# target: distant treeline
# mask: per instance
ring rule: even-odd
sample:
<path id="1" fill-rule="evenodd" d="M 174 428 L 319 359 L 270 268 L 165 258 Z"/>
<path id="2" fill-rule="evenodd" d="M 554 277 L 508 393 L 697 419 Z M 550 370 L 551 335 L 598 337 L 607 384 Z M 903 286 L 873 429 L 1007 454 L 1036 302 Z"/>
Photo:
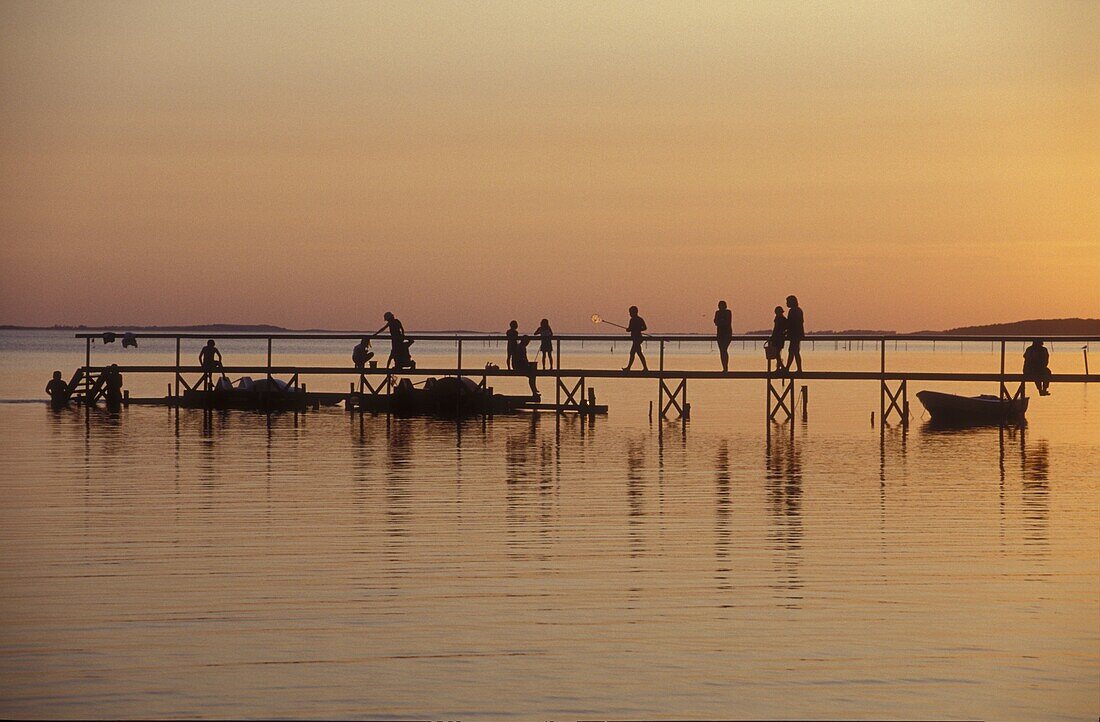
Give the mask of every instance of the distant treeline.
<path id="1" fill-rule="evenodd" d="M 996 324 L 971 326 L 955 328 L 944 331 L 925 331 L 919 333 L 936 333 L 948 336 L 955 335 L 1016 335 L 1041 337 L 1046 336 L 1069 335 L 1083 336 L 1100 335 L 1100 319 L 1066 318 L 1068 319 L 1038 319 Z"/>

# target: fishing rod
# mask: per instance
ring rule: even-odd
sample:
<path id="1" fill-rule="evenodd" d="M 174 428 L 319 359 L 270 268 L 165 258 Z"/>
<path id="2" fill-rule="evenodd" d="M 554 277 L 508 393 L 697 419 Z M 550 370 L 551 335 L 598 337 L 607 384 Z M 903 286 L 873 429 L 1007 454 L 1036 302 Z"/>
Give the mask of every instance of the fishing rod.
<path id="1" fill-rule="evenodd" d="M 591 319 L 592 322 L 597 325 L 601 323 L 607 324 L 624 330 L 630 332 L 630 329 L 625 326 L 604 319 L 598 314 L 592 314 Z M 647 337 L 651 337 L 650 334 L 642 332 L 644 333 L 640 334 Z"/>

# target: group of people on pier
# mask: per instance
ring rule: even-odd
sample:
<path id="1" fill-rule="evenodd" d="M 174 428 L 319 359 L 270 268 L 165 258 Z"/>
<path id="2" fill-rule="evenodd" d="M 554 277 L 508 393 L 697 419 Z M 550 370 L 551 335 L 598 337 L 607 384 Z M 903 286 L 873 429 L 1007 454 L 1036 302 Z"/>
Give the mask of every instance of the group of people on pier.
<path id="1" fill-rule="evenodd" d="M 802 372 L 801 343 L 806 336 L 804 314 L 795 295 L 786 297 L 786 307 L 775 306 L 772 330 L 765 343 L 765 354 L 771 371 L 771 362 L 775 361 L 775 372 L 782 374 Z M 555 369 L 554 335 L 548 319 L 544 318 L 530 335 L 520 335 L 518 321 L 512 320 L 506 333 L 506 368 L 527 376 L 532 394 L 537 397 L 536 375 L 540 362 L 543 369 Z M 363 337 L 353 350 L 352 359 L 355 368 L 361 370 L 369 364 L 375 366 L 372 340 L 385 332 L 390 336 L 391 348 L 385 367 L 397 370 L 417 368 L 409 349 L 415 341 L 407 337 L 402 323 L 388 310 L 384 315 L 385 324 L 372 335 Z M 1035 340 L 1024 352 L 1023 374 L 1035 384 L 1040 395 L 1049 395 L 1049 353 L 1041 340 Z M 649 370 L 643 348 L 648 328 L 637 306 L 629 306 L 627 325 L 607 322 L 628 332 L 631 341 L 628 362 L 623 371 L 632 371 L 635 360 L 640 361 L 643 372 Z M 713 319 L 718 349 L 723 372 L 729 372 L 729 347 L 733 338 L 732 313 L 725 300 L 718 302 Z M 212 383 L 214 374 L 223 370 L 222 354 L 211 338 L 199 353 L 199 363 L 205 377 Z M 117 364 L 108 367 L 97 383 L 110 403 L 121 399 L 122 378 Z M 63 380 L 60 371 L 55 371 L 45 390 L 55 406 L 66 404 L 74 392 Z M 530 361 L 527 350 L 533 336 L 540 338 L 539 361 Z M 781 359 L 784 346 L 787 350 L 786 363 Z M 603 320 L 594 315 L 593 321 Z"/>

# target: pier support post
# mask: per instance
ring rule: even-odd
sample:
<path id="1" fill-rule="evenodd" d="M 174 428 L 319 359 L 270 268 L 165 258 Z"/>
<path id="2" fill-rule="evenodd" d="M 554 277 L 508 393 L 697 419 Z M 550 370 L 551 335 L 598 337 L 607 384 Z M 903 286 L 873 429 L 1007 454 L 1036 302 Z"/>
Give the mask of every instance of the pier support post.
<path id="1" fill-rule="evenodd" d="M 880 382 L 880 428 L 884 429 L 892 414 L 896 413 L 902 426 L 907 428 L 909 419 L 907 393 L 907 380 L 902 378 L 895 390 L 891 390 L 888 381 L 884 379 Z"/>
<path id="2" fill-rule="evenodd" d="M 668 419 L 670 410 L 675 409 L 677 418 L 683 421 L 687 421 L 690 414 L 690 406 L 687 401 L 687 378 L 682 378 L 672 388 L 662 376 L 659 380 L 659 393 L 658 406 L 660 419 L 664 420 Z"/>
<path id="3" fill-rule="evenodd" d="M 555 376 L 556 394 L 555 393 L 556 402 L 556 413 L 562 413 L 565 407 L 572 407 L 580 409 L 586 400 L 587 388 L 586 378 L 582 376 L 577 379 L 576 383 L 570 386 L 565 382 L 561 376 Z"/>
<path id="4" fill-rule="evenodd" d="M 795 397 L 793 380 L 786 378 L 774 378 L 769 376 L 767 380 L 767 413 L 768 421 L 775 421 L 777 416 L 782 412 L 784 421 L 792 421 L 795 413 Z"/>

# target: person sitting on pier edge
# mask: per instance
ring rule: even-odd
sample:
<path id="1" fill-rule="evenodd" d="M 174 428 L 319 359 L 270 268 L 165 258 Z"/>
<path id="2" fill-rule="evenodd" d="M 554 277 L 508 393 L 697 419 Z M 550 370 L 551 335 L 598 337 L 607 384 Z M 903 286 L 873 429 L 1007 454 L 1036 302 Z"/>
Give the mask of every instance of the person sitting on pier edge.
<path id="1" fill-rule="evenodd" d="M 1041 340 L 1034 340 L 1024 353 L 1023 373 L 1029 380 L 1033 380 L 1040 395 L 1045 396 L 1050 395 L 1049 387 L 1051 372 L 1049 368 L 1049 353 Z"/>
<path id="2" fill-rule="evenodd" d="M 199 357 L 199 362 L 204 375 L 204 380 L 208 380 L 213 384 L 213 372 L 222 370 L 223 366 L 221 351 L 217 349 L 214 339 L 209 339 L 204 347 L 200 350 Z"/>
<path id="3" fill-rule="evenodd" d="M 780 370 L 782 366 L 782 353 L 785 343 L 788 321 L 784 314 L 784 310 L 782 306 L 776 306 L 774 310 L 775 314 L 773 324 L 773 328 L 770 336 L 765 343 L 765 354 L 768 361 L 768 368 L 771 369 L 771 360 L 776 360 L 776 371 Z"/>
<path id="4" fill-rule="evenodd" d="M 371 348 L 371 339 L 365 336 L 353 349 L 352 357 L 353 363 L 356 369 L 362 370 L 366 365 L 375 355 Z"/>
<path id="5" fill-rule="evenodd" d="M 123 378 L 120 372 L 117 364 L 112 364 L 105 372 L 104 384 L 106 401 L 108 405 L 114 407 L 120 405 L 122 398 L 122 394 Z"/>
<path id="6" fill-rule="evenodd" d="M 628 310 L 630 319 L 626 328 L 630 334 L 631 340 L 631 346 L 629 354 L 628 366 L 622 368 L 623 371 L 631 371 L 636 355 L 640 360 L 643 367 L 643 371 L 648 371 L 648 367 L 646 359 L 642 350 L 643 332 L 647 330 L 647 326 L 644 320 L 639 314 L 637 306 L 631 306 Z"/>
<path id="7" fill-rule="evenodd" d="M 788 348 L 788 359 L 783 371 L 790 372 L 792 365 L 797 364 L 797 372 L 802 373 L 800 350 L 801 341 L 805 336 L 803 311 L 799 306 L 796 296 L 791 295 L 786 298 L 787 306 L 790 310 L 787 317 L 787 330 L 786 337 L 789 343 Z"/>
<path id="8" fill-rule="evenodd" d="M 530 343 L 530 336 L 524 335 L 517 345 L 512 358 L 514 371 L 527 375 L 532 395 L 536 398 L 542 398 L 536 386 L 536 378 L 537 364 L 529 360 L 527 354 L 527 349 Z"/>
<path id="9" fill-rule="evenodd" d="M 398 369 L 407 367 L 415 370 L 415 363 L 412 359 L 409 347 L 413 344 L 412 340 L 406 338 L 403 324 L 392 313 L 387 311 L 384 315 L 385 323 L 374 335 L 376 336 L 388 330 L 391 338 L 391 351 L 387 361 L 387 366 L 392 365 Z"/>
<path id="10" fill-rule="evenodd" d="M 715 313 L 713 322 L 716 327 L 716 335 L 723 372 L 728 372 L 729 358 L 729 347 L 732 340 L 732 312 L 728 309 L 726 301 L 723 300 L 718 302 L 718 308 Z"/>
<path id="11" fill-rule="evenodd" d="M 540 337 L 540 360 L 544 369 L 550 369 L 554 368 L 553 350 L 553 333 L 548 320 L 544 318 L 541 320 L 539 328 L 533 334 Z"/>
<path id="12" fill-rule="evenodd" d="M 68 385 L 63 381 L 61 371 L 54 371 L 51 380 L 46 384 L 45 391 L 51 399 L 51 406 L 56 409 L 64 406 L 68 403 L 70 396 Z"/>
<path id="13" fill-rule="evenodd" d="M 515 319 L 509 322 L 509 328 L 505 335 L 506 337 L 506 368 L 518 370 L 514 364 L 514 358 L 519 342 L 518 323 Z"/>

